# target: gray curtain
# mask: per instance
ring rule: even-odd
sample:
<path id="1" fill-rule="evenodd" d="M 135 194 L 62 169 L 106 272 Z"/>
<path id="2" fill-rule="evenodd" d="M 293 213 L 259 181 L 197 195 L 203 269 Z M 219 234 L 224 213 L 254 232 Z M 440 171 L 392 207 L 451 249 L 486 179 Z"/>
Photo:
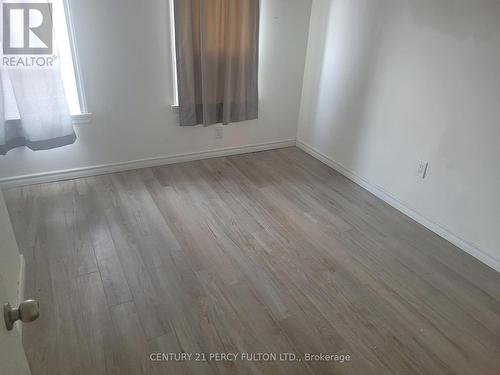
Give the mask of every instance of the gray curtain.
<path id="1" fill-rule="evenodd" d="M 174 0 L 178 81 L 180 116 L 180 126 L 189 126 L 201 124 L 206 126 L 218 123 L 228 123 L 254 119 L 258 117 L 258 55 L 259 33 L 259 0 Z"/>

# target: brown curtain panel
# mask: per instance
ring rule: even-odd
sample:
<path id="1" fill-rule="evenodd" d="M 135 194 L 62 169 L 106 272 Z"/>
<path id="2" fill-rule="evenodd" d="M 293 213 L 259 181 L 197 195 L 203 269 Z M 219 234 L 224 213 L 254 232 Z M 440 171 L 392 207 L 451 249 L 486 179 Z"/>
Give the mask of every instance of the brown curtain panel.
<path id="1" fill-rule="evenodd" d="M 207 125 L 219 123 L 225 124 L 258 118 L 258 55 L 259 33 L 259 0 L 174 0 L 179 101 L 180 119 L 180 126 Z"/>

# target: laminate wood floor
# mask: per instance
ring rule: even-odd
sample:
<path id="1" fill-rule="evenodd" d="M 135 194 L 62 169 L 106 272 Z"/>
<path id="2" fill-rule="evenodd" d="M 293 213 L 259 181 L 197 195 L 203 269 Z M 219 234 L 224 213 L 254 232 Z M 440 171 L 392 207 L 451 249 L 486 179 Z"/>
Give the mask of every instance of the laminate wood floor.
<path id="1" fill-rule="evenodd" d="M 33 375 L 158 374 L 429 374 L 500 375 L 500 275 L 392 208 L 326 166 L 296 148 L 277 150 L 6 190 L 5 195 L 19 245 L 27 260 L 27 296 L 40 300 L 42 316 L 36 323 L 24 326 L 24 342 Z M 151 362 L 150 353 L 193 353 L 192 361 Z M 305 353 L 333 353 L 351 356 L 349 361 L 306 361 Z M 197 353 L 241 353 L 237 361 L 194 361 L 203 357 Z M 303 361 L 279 361 L 279 353 L 294 353 Z M 270 360 L 255 353 L 278 353 L 277 361 Z M 252 353 L 257 358 L 241 358 Z"/>

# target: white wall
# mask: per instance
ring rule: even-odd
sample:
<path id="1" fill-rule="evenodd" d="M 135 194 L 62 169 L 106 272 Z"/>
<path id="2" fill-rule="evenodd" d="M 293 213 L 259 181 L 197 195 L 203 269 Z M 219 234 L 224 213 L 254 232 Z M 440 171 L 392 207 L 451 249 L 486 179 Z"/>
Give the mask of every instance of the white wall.
<path id="1" fill-rule="evenodd" d="M 258 120 L 225 126 L 223 140 L 216 140 L 213 128 L 194 127 L 182 128 L 177 125 L 176 113 L 170 108 L 172 93 L 169 38 L 168 0 L 72 0 L 73 17 L 89 109 L 95 116 L 93 123 L 77 126 L 78 142 L 74 145 L 50 151 L 33 152 L 24 148 L 10 151 L 6 157 L 0 156 L 0 179 L 16 176 L 114 163 L 239 146 L 295 139 L 296 135 L 311 5 L 311 0 L 261 0 L 260 91 L 260 115 Z"/>
<path id="2" fill-rule="evenodd" d="M 299 140 L 382 192 L 386 193 L 425 221 L 445 232 L 463 248 L 500 271 L 500 1 L 492 0 L 314 0 L 299 126 Z M 417 160 L 426 160 L 430 162 L 427 180 L 419 180 L 415 173 Z"/>

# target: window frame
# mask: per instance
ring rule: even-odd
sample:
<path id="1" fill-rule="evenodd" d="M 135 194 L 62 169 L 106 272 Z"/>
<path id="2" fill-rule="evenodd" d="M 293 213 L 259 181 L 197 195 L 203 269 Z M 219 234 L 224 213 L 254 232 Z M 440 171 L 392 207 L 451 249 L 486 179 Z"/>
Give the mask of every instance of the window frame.
<path id="1" fill-rule="evenodd" d="M 79 100 L 80 113 L 76 114 L 72 114 L 72 118 L 73 124 L 81 124 L 90 123 L 93 119 L 93 115 L 88 109 L 84 86 L 77 44 L 76 41 L 73 20 L 73 15 L 72 11 L 71 0 L 62 0 L 65 15 L 67 35 L 68 35 L 70 50 L 72 57 L 73 69 L 75 77 L 77 93 Z"/>
<path id="2" fill-rule="evenodd" d="M 172 69 L 171 73 L 172 79 L 172 100 L 171 107 L 178 110 L 179 106 L 178 78 L 177 71 L 176 41 L 175 24 L 175 11 L 174 0 L 169 0 L 169 12 L 170 34 L 171 60 L 171 65 Z"/>

